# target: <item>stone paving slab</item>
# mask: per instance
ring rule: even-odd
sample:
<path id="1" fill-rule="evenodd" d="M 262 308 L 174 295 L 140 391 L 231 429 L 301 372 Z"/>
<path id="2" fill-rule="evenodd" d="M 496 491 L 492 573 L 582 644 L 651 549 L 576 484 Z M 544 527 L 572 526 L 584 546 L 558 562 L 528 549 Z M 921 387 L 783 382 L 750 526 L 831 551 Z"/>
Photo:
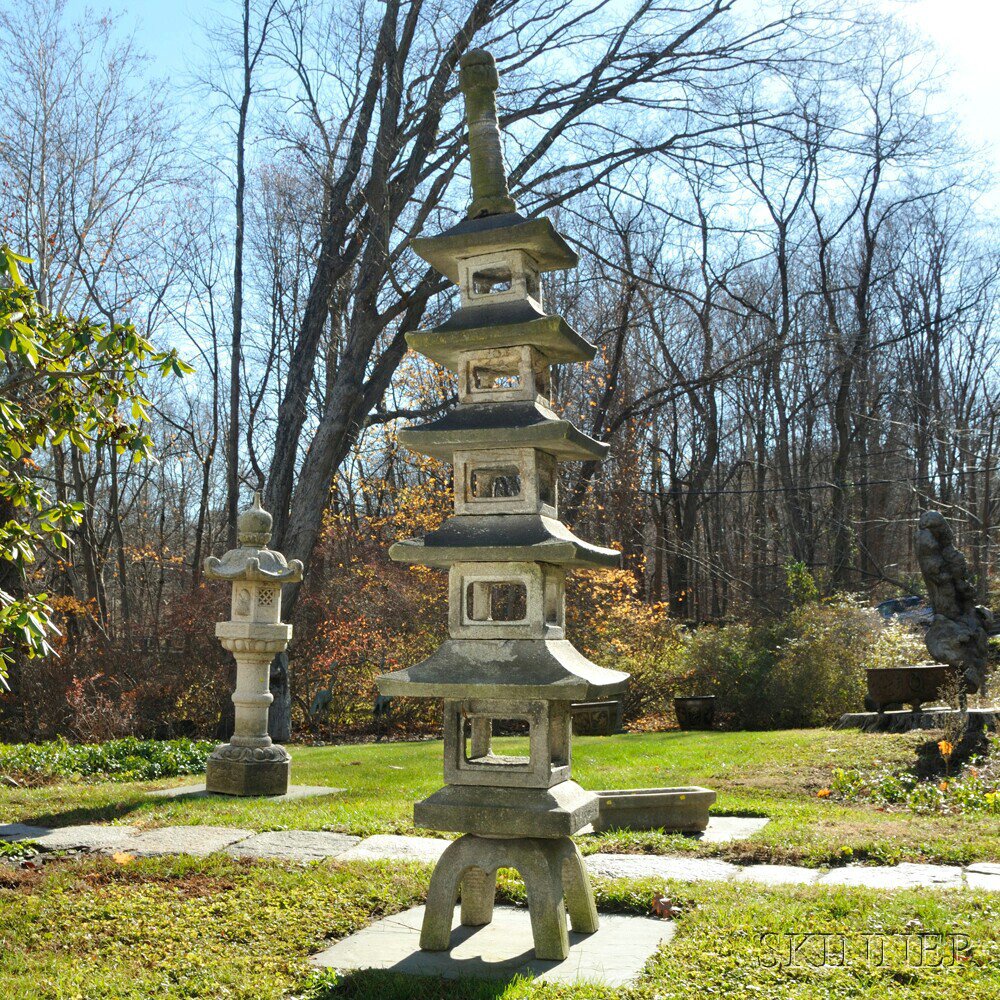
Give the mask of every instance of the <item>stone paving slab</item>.
<path id="1" fill-rule="evenodd" d="M 966 870 L 965 879 L 966 888 L 973 889 L 1000 892 L 1000 874 L 991 874 L 970 870 Z"/>
<path id="2" fill-rule="evenodd" d="M 340 855 L 338 860 L 394 860 L 417 861 L 434 864 L 452 841 L 434 838 L 394 835 L 374 835 L 363 840 Z"/>
<path id="3" fill-rule="evenodd" d="M 709 820 L 708 827 L 702 833 L 694 835 L 694 839 L 707 843 L 727 843 L 746 839 L 765 827 L 769 822 L 769 818 L 712 816 Z"/>
<path id="4" fill-rule="evenodd" d="M 817 881 L 819 886 L 856 886 L 881 889 L 936 888 L 962 888 L 962 871 L 961 867 L 905 863 L 895 866 L 881 866 L 875 867 L 851 865 L 829 871 Z"/>
<path id="5" fill-rule="evenodd" d="M 33 840 L 49 832 L 48 828 L 41 827 L 17 823 L 0 825 L 0 839 L 8 841 Z"/>
<path id="6" fill-rule="evenodd" d="M 423 976 L 509 980 L 516 975 L 533 976 L 542 981 L 566 983 L 592 982 L 614 987 L 621 986 L 637 976 L 652 954 L 673 937 L 674 924 L 646 917 L 601 914 L 599 930 L 587 936 L 570 932 L 570 956 L 564 961 L 541 961 L 534 958 L 529 916 L 526 909 L 496 906 L 492 923 L 484 927 L 460 928 L 457 907 L 449 952 L 426 952 L 419 950 L 419 933 L 425 907 L 421 906 L 381 920 L 339 942 L 310 960 L 316 966 L 341 970 L 383 969 Z"/>
<path id="7" fill-rule="evenodd" d="M 83 849 L 103 852 L 132 851 L 138 831 L 131 826 L 87 825 L 77 825 L 52 829 L 36 838 L 39 845 L 50 851 Z"/>
<path id="8" fill-rule="evenodd" d="M 183 798 L 188 799 L 213 797 L 218 798 L 242 798 L 238 796 L 231 796 L 207 792 L 205 782 L 153 790 L 147 793 L 148 797 L 171 798 Z M 322 796 L 340 793 L 345 789 L 327 786 L 290 785 L 287 792 L 282 795 L 255 797 L 275 801 L 290 801 L 315 796 Z"/>
<path id="9" fill-rule="evenodd" d="M 149 830 L 132 838 L 128 849 L 134 854 L 147 855 L 187 854 L 197 856 L 205 856 L 224 849 L 235 843 L 255 835 L 253 830 L 213 826 L 168 826 Z"/>
<path id="10" fill-rule="evenodd" d="M 226 847 L 226 852 L 235 857 L 267 858 L 305 862 L 316 861 L 339 856 L 353 846 L 362 842 L 360 837 L 328 832 L 318 832 L 292 830 L 260 833 Z"/>
<path id="11" fill-rule="evenodd" d="M 733 878 L 738 882 L 750 882 L 765 885 L 813 884 L 819 879 L 822 873 L 818 870 L 786 865 L 761 864 L 748 866 L 739 870 Z"/>
<path id="12" fill-rule="evenodd" d="M 992 863 L 976 863 L 966 867 L 966 872 L 994 876 L 1000 876 L 1000 864 Z"/>
<path id="13" fill-rule="evenodd" d="M 177 826 L 138 831 L 134 827 L 95 824 L 48 828 L 22 823 L 0 824 L 0 841 L 32 840 L 45 850 L 125 851 L 139 855 L 189 854 L 203 856 L 223 849 L 235 857 L 258 857 L 303 862 L 334 858 L 341 860 L 410 860 L 435 864 L 451 841 L 430 837 L 378 835 L 364 839 L 337 833 L 305 831 L 275 831 L 257 834 L 250 830 L 210 826 Z M 732 880 L 767 885 L 807 884 L 885 889 L 928 888 L 945 889 L 968 888 L 1000 892 L 1000 864 L 987 862 L 973 864 L 963 871 L 960 867 L 909 863 L 877 867 L 853 865 L 824 872 L 790 865 L 752 865 L 741 867 L 720 860 L 679 856 L 597 854 L 585 858 L 591 873 L 608 878 L 660 878 L 687 881 Z"/>
<path id="14" fill-rule="evenodd" d="M 718 860 L 650 855 L 622 855 L 599 853 L 590 855 L 585 858 L 586 865 L 592 874 L 613 878 L 663 878 L 687 881 L 706 881 L 730 879 L 740 871 L 735 865 Z"/>

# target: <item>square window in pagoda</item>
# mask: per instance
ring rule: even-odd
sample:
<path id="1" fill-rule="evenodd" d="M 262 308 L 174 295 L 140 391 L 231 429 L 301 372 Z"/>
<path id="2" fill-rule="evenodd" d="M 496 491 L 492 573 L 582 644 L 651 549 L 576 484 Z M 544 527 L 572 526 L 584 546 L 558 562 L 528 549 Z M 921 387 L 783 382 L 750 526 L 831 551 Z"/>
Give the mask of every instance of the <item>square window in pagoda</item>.
<path id="1" fill-rule="evenodd" d="M 519 623 L 527 620 L 527 588 L 525 584 L 517 581 L 470 581 L 465 588 L 465 624 L 471 624 L 495 622 L 510 623 Z"/>

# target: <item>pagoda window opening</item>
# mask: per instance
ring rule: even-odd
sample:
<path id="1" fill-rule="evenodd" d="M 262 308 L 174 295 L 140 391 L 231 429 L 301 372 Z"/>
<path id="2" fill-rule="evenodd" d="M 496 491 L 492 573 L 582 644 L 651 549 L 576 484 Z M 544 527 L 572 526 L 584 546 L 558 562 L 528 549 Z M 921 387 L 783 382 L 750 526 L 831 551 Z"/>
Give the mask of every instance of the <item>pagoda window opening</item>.
<path id="1" fill-rule="evenodd" d="M 472 370 L 472 379 L 473 391 L 516 391 L 520 389 L 522 382 L 520 371 L 516 365 L 506 366 L 474 366 Z"/>
<path id="2" fill-rule="evenodd" d="M 555 464 L 552 460 L 545 461 L 541 459 L 538 464 L 538 493 L 540 503 L 547 505 L 555 509 L 557 505 L 557 478 Z"/>
<path id="3" fill-rule="evenodd" d="M 475 297 L 481 297 L 510 291 L 513 286 L 513 276 L 511 268 L 506 266 L 492 266 L 475 271 L 472 276 L 472 292 Z"/>
<path id="4" fill-rule="evenodd" d="M 539 275 L 532 269 L 528 267 L 525 271 L 525 287 L 528 297 L 541 304 L 541 297 Z"/>
<path id="5" fill-rule="evenodd" d="M 535 388 L 537 395 L 548 401 L 551 396 L 551 377 L 549 368 L 547 367 L 534 371 Z"/>
<path id="6" fill-rule="evenodd" d="M 544 584 L 544 616 L 546 625 L 560 628 L 564 627 L 565 610 L 564 591 L 564 579 L 562 575 L 556 572 L 546 574 Z"/>
<path id="7" fill-rule="evenodd" d="M 521 497 L 523 490 L 523 485 L 520 470 L 516 465 L 497 467 L 484 467 L 472 469 L 469 475 L 468 499 L 473 502 L 478 500 L 503 499 Z"/>
<path id="8" fill-rule="evenodd" d="M 527 618 L 527 586 L 523 583 L 511 580 L 477 581 L 468 583 L 465 594 L 465 619 L 470 623 L 506 622 L 511 623 L 524 622 Z"/>
<path id="9" fill-rule="evenodd" d="M 502 734 L 514 733 L 528 735 L 530 727 L 529 721 L 523 717 L 499 718 L 477 716 L 463 720 L 463 751 L 464 761 L 466 765 L 524 769 L 531 765 L 530 756 L 496 753 L 492 745 L 492 737 L 495 731 Z"/>

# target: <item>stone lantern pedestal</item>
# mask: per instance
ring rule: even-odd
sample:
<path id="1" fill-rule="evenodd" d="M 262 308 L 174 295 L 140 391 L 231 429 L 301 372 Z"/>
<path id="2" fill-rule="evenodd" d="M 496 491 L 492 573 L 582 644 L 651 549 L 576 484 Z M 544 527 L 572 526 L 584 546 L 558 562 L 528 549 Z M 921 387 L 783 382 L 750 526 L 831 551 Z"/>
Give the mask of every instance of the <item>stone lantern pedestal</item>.
<path id="1" fill-rule="evenodd" d="M 237 663 L 237 685 L 232 697 L 235 707 L 235 729 L 230 742 L 216 747 L 207 762 L 206 791 L 239 796 L 283 795 L 288 792 L 291 758 L 284 747 L 274 744 L 268 734 L 268 711 L 273 698 L 270 692 L 270 665 L 275 656 L 286 649 L 292 633 L 292 626 L 281 622 L 281 585 L 302 580 L 302 563 L 296 560 L 288 564 L 281 553 L 268 549 L 272 516 L 261 508 L 259 493 L 254 496 L 253 506 L 240 517 L 238 525 L 239 547 L 226 553 L 221 559 L 209 558 L 204 565 L 206 578 L 229 581 L 232 586 L 231 620 L 217 623 L 215 633 L 224 648 L 232 653 Z"/>

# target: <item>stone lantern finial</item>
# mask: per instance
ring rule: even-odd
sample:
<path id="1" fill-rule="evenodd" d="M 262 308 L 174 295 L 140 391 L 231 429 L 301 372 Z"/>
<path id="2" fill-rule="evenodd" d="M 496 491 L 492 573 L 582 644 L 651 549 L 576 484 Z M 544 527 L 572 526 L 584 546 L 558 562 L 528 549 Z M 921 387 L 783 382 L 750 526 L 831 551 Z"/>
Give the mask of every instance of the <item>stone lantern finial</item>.
<path id="1" fill-rule="evenodd" d="M 260 491 L 254 491 L 252 506 L 239 516 L 237 523 L 238 540 L 240 547 L 252 547 L 261 548 L 266 547 L 270 540 L 273 521 L 272 515 L 262 507 Z"/>
<path id="2" fill-rule="evenodd" d="M 459 79 L 461 90 L 465 98 L 466 117 L 468 125 L 472 190 L 473 199 L 467 214 L 470 219 L 515 212 L 517 207 L 509 192 L 501 144 L 495 96 L 499 84 L 494 56 L 481 48 L 468 51 L 461 59 Z"/>

